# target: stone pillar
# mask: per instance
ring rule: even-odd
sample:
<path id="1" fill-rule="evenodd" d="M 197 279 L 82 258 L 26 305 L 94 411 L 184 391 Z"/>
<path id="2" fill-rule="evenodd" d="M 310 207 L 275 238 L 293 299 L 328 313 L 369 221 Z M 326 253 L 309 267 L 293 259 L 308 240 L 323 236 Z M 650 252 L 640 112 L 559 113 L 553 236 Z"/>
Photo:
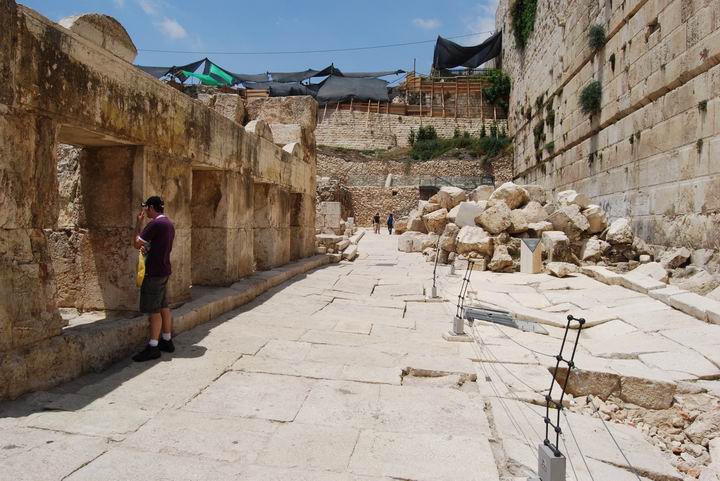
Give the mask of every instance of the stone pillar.
<path id="1" fill-rule="evenodd" d="M 290 193 L 286 190 L 272 184 L 254 183 L 254 240 L 253 245 L 256 268 L 260 270 L 266 270 L 289 262 L 291 249 L 290 238 Z"/>
<path id="2" fill-rule="evenodd" d="M 55 285 L 52 266 L 46 239 L 43 230 L 52 227 L 57 216 L 57 178 L 54 151 L 57 125 L 48 119 L 27 114 L 15 112 L 4 106 L 4 112 L 0 117 L 0 353 L 28 345 L 60 333 L 63 323 L 55 303 Z"/>
<path id="3" fill-rule="evenodd" d="M 313 255 L 315 250 L 315 227 L 314 223 L 315 215 L 315 196 L 296 193 L 291 193 L 291 200 L 290 231 L 291 246 L 291 260 L 296 260 Z"/>
<path id="4" fill-rule="evenodd" d="M 253 226 L 252 195 L 253 183 L 251 177 L 237 172 L 218 170 L 194 170 L 192 181 L 192 284 L 218 286 L 230 284 L 253 272 Z"/>
<path id="5" fill-rule="evenodd" d="M 165 203 L 165 213 L 173 222 L 175 226 L 175 239 L 171 256 L 172 272 L 168 285 L 169 302 L 173 306 L 190 299 L 191 273 L 191 232 L 192 220 L 191 213 L 192 173 L 190 160 L 168 153 L 145 147 L 144 181 L 142 185 L 142 194 L 139 198 L 146 198 L 152 195 L 158 195 L 162 197 Z"/>

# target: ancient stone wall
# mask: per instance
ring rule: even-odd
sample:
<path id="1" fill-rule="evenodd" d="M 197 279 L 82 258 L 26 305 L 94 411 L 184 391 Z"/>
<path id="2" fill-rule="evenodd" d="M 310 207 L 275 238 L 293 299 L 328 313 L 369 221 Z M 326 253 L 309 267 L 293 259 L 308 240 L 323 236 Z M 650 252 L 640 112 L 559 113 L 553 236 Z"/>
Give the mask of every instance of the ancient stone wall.
<path id="1" fill-rule="evenodd" d="M 211 108 L 162 83 L 87 38 L 67 30 L 11 0 L 0 0 L 0 61 L 4 77 L 0 89 L 0 336 L 0 398 L 15 396 L 30 389 L 42 389 L 87 370 L 102 354 L 103 347 L 78 325 L 69 332 L 58 308 L 69 307 L 81 310 L 137 311 L 135 268 L 138 255 L 131 243 L 139 203 L 151 195 L 161 195 L 176 229 L 168 296 L 173 305 L 192 298 L 191 285 L 229 285 L 253 271 L 254 263 L 265 269 L 314 254 L 315 155 L 314 132 L 317 105 L 311 98 L 289 98 L 282 107 L 270 101 L 255 109 L 256 118 L 243 129 L 244 108 L 238 96 L 218 97 Z M 113 352 L 122 352 L 122 342 L 134 342 L 132 336 L 113 338 Z M 281 123 L 262 120 L 263 116 L 283 119 Z M 268 241 L 256 242 L 255 235 Z"/>
<path id="2" fill-rule="evenodd" d="M 598 2 L 587 0 L 539 0 L 534 30 L 524 51 L 516 48 L 508 9 L 510 0 L 499 1 L 496 24 L 504 33 L 502 67 L 513 79 L 509 116 L 509 131 L 515 136 L 514 165 L 516 180 L 521 183 L 537 183 L 558 191 L 572 188 L 587 194 L 613 217 L 629 216 L 641 237 L 652 243 L 697 247 L 718 247 L 720 198 L 720 50 L 720 6 L 717 1 L 662 0 L 638 0 L 622 2 Z M 578 100 L 580 91 L 594 79 L 602 84 L 602 111 L 590 117 L 581 112 Z M 608 42 L 596 54 L 590 50 L 587 29 L 595 23 L 605 27 Z M 550 110 L 554 115 L 554 122 L 547 121 Z"/>
<path id="3" fill-rule="evenodd" d="M 316 134 L 318 145 L 341 147 L 359 150 L 381 150 L 399 146 L 403 147 L 408 146 L 408 139 L 411 129 L 417 131 L 420 126 L 433 125 L 440 138 L 451 138 L 455 130 L 466 131 L 475 136 L 480 134 L 482 123 L 481 119 L 402 116 L 387 114 L 369 113 L 360 111 L 326 110 L 321 109 L 318 113 L 319 119 Z M 487 131 L 493 123 L 493 119 L 484 119 Z M 505 128 L 505 120 L 498 120 L 497 124 L 501 129 Z"/>

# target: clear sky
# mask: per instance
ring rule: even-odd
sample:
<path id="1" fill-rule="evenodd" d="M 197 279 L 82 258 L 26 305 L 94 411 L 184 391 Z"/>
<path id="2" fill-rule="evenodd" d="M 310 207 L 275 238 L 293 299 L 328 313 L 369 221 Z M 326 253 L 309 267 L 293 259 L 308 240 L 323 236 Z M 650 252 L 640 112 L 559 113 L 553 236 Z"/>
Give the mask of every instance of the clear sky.
<path id="1" fill-rule="evenodd" d="M 103 13 L 114 17 L 122 23 L 140 51 L 136 60 L 137 64 L 159 66 L 184 65 L 207 55 L 196 53 L 167 53 L 147 52 L 142 49 L 194 51 L 253 52 L 315 50 L 360 47 L 430 40 L 440 35 L 447 37 L 494 30 L 496 0 L 368 0 L 364 1 L 346 0 L 301 2 L 288 0 L 255 1 L 205 0 L 18 0 L 23 4 L 56 21 L 67 16 L 91 12 Z M 412 70 L 413 58 L 417 58 L 417 70 L 426 73 L 431 66 L 434 42 L 417 45 L 350 52 L 268 55 L 243 55 L 207 54 L 215 63 L 231 71 L 241 73 L 256 73 L 268 71 L 292 71 L 324 67 L 334 62 L 337 67 L 347 71 Z M 489 34 L 454 39 L 462 45 L 477 44 Z"/>

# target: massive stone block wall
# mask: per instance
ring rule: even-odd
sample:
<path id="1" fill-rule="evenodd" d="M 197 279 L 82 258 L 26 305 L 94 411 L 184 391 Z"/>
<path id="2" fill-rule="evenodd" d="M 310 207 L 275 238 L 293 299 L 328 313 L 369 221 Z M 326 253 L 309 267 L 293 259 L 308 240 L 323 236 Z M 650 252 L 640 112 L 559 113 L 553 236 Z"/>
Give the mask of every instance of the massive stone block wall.
<path id="1" fill-rule="evenodd" d="M 338 147 L 342 147 L 360 150 L 378 150 L 408 146 L 408 138 L 411 129 L 417 131 L 420 126 L 432 125 L 440 138 L 451 138 L 455 130 L 466 131 L 475 136 L 479 135 L 483 123 L 480 119 L 407 116 L 402 116 L 379 113 L 369 113 L 360 111 L 326 110 L 321 109 L 318 114 L 319 120 L 316 132 L 317 144 Z M 484 121 L 487 131 L 494 122 L 491 118 Z M 498 128 L 505 128 L 505 120 L 497 120 Z"/>
<path id="2" fill-rule="evenodd" d="M 555 190 L 574 189 L 588 194 L 614 217 L 630 216 L 638 233 L 646 240 L 660 244 L 681 244 L 693 247 L 716 247 L 720 232 L 717 213 L 720 208 L 720 36 L 720 3 L 716 0 L 642 0 L 603 2 L 584 0 L 539 0 L 535 28 L 524 51 L 516 49 L 508 12 L 510 0 L 500 0 L 496 24 L 504 30 L 502 66 L 513 79 L 509 116 L 509 131 L 515 135 L 514 171 L 517 182 L 538 183 Z M 592 80 L 600 80 L 603 90 L 601 113 L 590 117 L 581 113 L 578 102 L 580 90 Z M 588 47 L 587 28 L 595 23 L 605 26 L 608 43 L 595 54 Z M 554 127 L 544 126 L 546 139 L 535 145 L 533 130 L 547 115 L 549 97 L 555 116 Z M 542 96 L 540 109 L 535 101 Z"/>
<path id="3" fill-rule="evenodd" d="M 130 243 L 140 202 L 150 195 L 161 194 L 166 202 L 166 212 L 176 225 L 176 238 L 172 255 L 173 273 L 168 290 L 173 304 L 190 299 L 192 284 L 228 285 L 253 270 L 253 263 L 265 260 L 262 252 L 254 252 L 256 184 L 275 191 L 294 218 L 288 215 L 279 220 L 285 250 L 271 265 L 313 254 L 314 217 L 315 175 L 314 145 L 307 145 L 315 123 L 304 126 L 298 139 L 286 145 L 289 133 L 277 145 L 271 127 L 261 119 L 244 128 L 238 122 L 242 108 L 225 97 L 219 104 L 221 113 L 155 80 L 116 55 L 11 0 L 0 0 L 0 70 L 0 222 L 0 398 L 13 397 L 30 389 L 42 389 L 87 369 L 82 351 L 93 348 L 62 329 L 67 325 L 58 311 L 61 306 L 83 309 L 136 310 L 135 265 L 137 255 Z M 314 120 L 317 106 L 312 99 L 290 99 L 289 103 L 310 104 L 310 114 Z M 298 122 L 297 117 L 285 117 L 286 127 Z M 268 104 L 259 111 L 273 110 Z"/>

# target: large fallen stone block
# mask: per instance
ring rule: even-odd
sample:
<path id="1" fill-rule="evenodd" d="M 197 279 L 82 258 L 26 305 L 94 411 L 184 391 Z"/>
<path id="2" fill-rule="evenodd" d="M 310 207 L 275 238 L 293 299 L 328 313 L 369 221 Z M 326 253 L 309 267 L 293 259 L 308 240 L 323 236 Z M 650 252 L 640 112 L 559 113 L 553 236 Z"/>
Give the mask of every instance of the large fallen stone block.
<path id="1" fill-rule="evenodd" d="M 355 259 L 358 255 L 358 246 L 354 244 L 350 244 L 343 252 L 342 255 L 343 259 L 345 259 L 351 261 Z"/>
<path id="2" fill-rule="evenodd" d="M 271 142 L 274 142 L 273 135 L 272 131 L 269 126 L 265 121 L 259 119 L 250 121 L 245 127 L 246 131 Z"/>
<path id="3" fill-rule="evenodd" d="M 505 202 L 510 209 L 515 209 L 524 206 L 529 200 L 529 194 L 524 188 L 512 182 L 506 182 L 493 192 L 489 200 L 500 200 Z"/>
<path id="4" fill-rule="evenodd" d="M 564 232 L 570 240 L 579 240 L 584 232 L 588 231 L 589 224 L 585 216 L 581 214 L 579 205 L 574 204 L 561 206 L 548 217 L 548 221 L 552 223 L 555 230 Z"/>
<path id="5" fill-rule="evenodd" d="M 691 252 L 687 248 L 683 247 L 677 248 L 670 248 L 660 257 L 659 261 L 660 265 L 666 269 L 674 269 L 679 267 L 685 264 L 691 256 Z"/>
<path id="6" fill-rule="evenodd" d="M 588 221 L 589 224 L 588 233 L 593 234 L 601 233 L 607 228 L 608 222 L 607 216 L 601 207 L 597 205 L 590 205 L 582 211 L 582 213 Z"/>
<path id="7" fill-rule="evenodd" d="M 427 233 L 427 229 L 424 222 L 420 216 L 417 211 L 413 211 L 409 214 L 406 226 L 407 231 L 412 231 L 416 232 Z"/>
<path id="8" fill-rule="evenodd" d="M 513 260 L 509 253 L 506 245 L 500 244 L 495 246 L 492 258 L 488 265 L 488 269 L 494 272 L 513 272 Z"/>
<path id="9" fill-rule="evenodd" d="M 666 409 L 672 406 L 674 397 L 677 387 L 675 383 L 671 382 L 633 377 L 626 377 L 624 376 L 620 378 L 620 397 L 623 401 L 637 405 L 649 409 Z"/>
<path id="10" fill-rule="evenodd" d="M 510 222 L 511 224 L 507 231 L 511 234 L 519 234 L 528 231 L 528 222 L 522 209 L 516 209 L 511 211 L 510 216 Z"/>
<path id="11" fill-rule="evenodd" d="M 348 239 L 344 239 L 342 240 L 336 244 L 336 250 L 339 252 L 344 251 L 350 244 L 350 240 Z"/>
<path id="12" fill-rule="evenodd" d="M 618 218 L 610 224 L 606 237 L 606 241 L 613 245 L 619 245 L 632 244 L 634 237 L 630 221 L 626 218 Z"/>
<path id="13" fill-rule="evenodd" d="M 720 324 L 720 302 L 708 298 L 691 292 L 683 292 L 669 297 L 667 301 L 669 305 L 698 319 L 707 322 L 715 324 Z"/>
<path id="14" fill-rule="evenodd" d="M 427 203 L 424 203 L 421 210 L 420 211 L 422 216 L 423 216 L 444 208 L 441 205 L 433 203 L 425 202 Z M 445 211 L 447 215 L 447 208 Z"/>
<path id="15" fill-rule="evenodd" d="M 448 210 L 448 211 L 457 205 L 461 202 L 466 200 L 467 196 L 464 190 L 456 187 L 448 186 L 444 186 L 440 188 L 437 194 L 440 206 Z"/>
<path id="16" fill-rule="evenodd" d="M 402 218 L 395 221 L 394 226 L 394 230 L 395 234 L 400 235 L 407 231 L 408 223 L 408 218 Z"/>
<path id="17" fill-rule="evenodd" d="M 452 223 L 448 223 L 445 228 L 440 238 L 440 249 L 446 252 L 455 252 L 456 248 L 456 240 L 460 229 L 457 225 Z"/>
<path id="18" fill-rule="evenodd" d="M 669 278 L 667 270 L 658 262 L 648 262 L 650 263 L 643 264 L 631 271 L 633 273 L 646 276 L 660 282 L 667 283 Z"/>
<path id="19" fill-rule="evenodd" d="M 426 229 L 429 233 L 442 234 L 443 231 L 448 222 L 447 217 L 448 212 L 445 208 L 441 208 L 423 216 L 423 220 L 425 223 Z"/>
<path id="20" fill-rule="evenodd" d="M 584 266 L 581 268 L 581 272 L 589 277 L 591 277 L 605 284 L 610 285 L 619 285 L 620 283 L 621 275 L 601 266 Z"/>
<path id="21" fill-rule="evenodd" d="M 522 210 L 526 218 L 528 223 L 535 223 L 542 222 L 547 220 L 548 214 L 544 207 L 540 203 L 531 200 Z"/>
<path id="22" fill-rule="evenodd" d="M 492 256 L 494 244 L 493 239 L 485 230 L 479 227 L 465 226 L 460 229 L 457 237 L 456 246 L 456 252 L 459 254 L 468 254 L 471 252 L 475 252 L 481 255 Z"/>
<path id="23" fill-rule="evenodd" d="M 476 202 L 481 201 L 487 201 L 490 197 L 494 191 L 494 187 L 490 185 L 481 185 L 474 189 L 468 196 L 468 200 Z"/>
<path id="24" fill-rule="evenodd" d="M 620 277 L 620 285 L 628 289 L 646 294 L 649 291 L 665 288 L 666 284 L 650 277 L 631 271 L 631 272 Z"/>
<path id="25" fill-rule="evenodd" d="M 427 235 L 419 232 L 412 231 L 408 231 L 399 236 L 398 237 L 398 251 L 409 253 L 414 252 L 422 252 L 422 241 Z"/>
<path id="26" fill-rule="evenodd" d="M 565 190 L 567 191 L 562 191 L 557 194 L 557 202 L 561 205 L 577 205 L 580 209 L 584 209 L 588 207 L 590 203 L 589 199 L 585 194 L 579 193 L 574 190 Z"/>
<path id="27" fill-rule="evenodd" d="M 476 226 L 475 219 L 487 208 L 487 201 L 480 201 L 478 202 L 462 202 L 452 210 L 458 209 L 455 218 L 454 223 L 460 227 L 469 226 Z"/>
<path id="28" fill-rule="evenodd" d="M 543 232 L 553 231 L 553 226 L 550 222 L 542 221 L 543 222 L 528 223 L 528 233 L 533 237 L 537 238 L 541 237 Z"/>
<path id="29" fill-rule="evenodd" d="M 580 254 L 581 261 L 599 261 L 602 257 L 610 248 L 610 244 L 594 237 L 584 241 L 581 247 Z"/>
<path id="30" fill-rule="evenodd" d="M 447 217 L 448 222 L 453 223 L 455 223 L 457 215 L 459 212 L 460 206 L 462 203 L 454 207 L 448 212 Z"/>
<path id="31" fill-rule="evenodd" d="M 508 229 L 512 225 L 510 217 L 511 210 L 507 204 L 503 201 L 496 201 L 493 205 L 488 207 L 475 218 L 475 223 L 481 226 L 490 233 L 496 235 Z"/>
<path id="32" fill-rule="evenodd" d="M 547 203 L 549 199 L 548 193 L 543 186 L 530 184 L 520 186 L 528 192 L 530 202 L 536 202 L 543 205 Z"/>
<path id="33" fill-rule="evenodd" d="M 315 236 L 316 240 L 316 244 L 326 246 L 324 247 L 335 249 L 337 244 L 343 240 L 342 236 L 331 234 L 320 234 Z"/>
<path id="34" fill-rule="evenodd" d="M 566 234 L 560 231 L 547 231 L 542 233 L 542 238 L 543 249 L 547 256 L 547 260 L 550 262 L 557 261 L 563 261 L 570 258 L 570 242 Z"/>

